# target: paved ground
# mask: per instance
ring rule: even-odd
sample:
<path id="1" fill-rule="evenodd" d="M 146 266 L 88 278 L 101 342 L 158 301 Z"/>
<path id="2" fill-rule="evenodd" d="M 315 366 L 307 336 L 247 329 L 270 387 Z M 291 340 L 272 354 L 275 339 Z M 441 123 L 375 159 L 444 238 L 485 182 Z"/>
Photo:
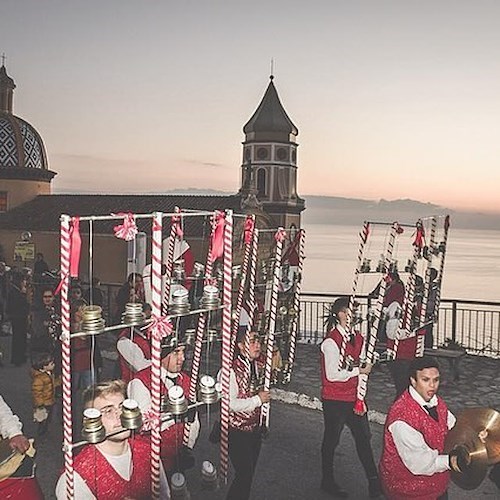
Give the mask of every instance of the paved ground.
<path id="1" fill-rule="evenodd" d="M 318 489 L 319 475 L 319 451 L 323 428 L 321 412 L 299 406 L 273 402 L 271 414 L 271 432 L 263 446 L 252 494 L 253 500 L 324 500 L 328 498 Z M 467 356 L 462 363 L 462 377 L 458 383 L 451 380 L 451 373 L 445 363 L 443 367 L 444 376 L 442 394 L 455 413 L 467 406 L 500 407 L 500 361 Z M 319 394 L 318 347 L 309 345 L 299 345 L 296 366 L 291 384 L 284 389 L 295 392 L 296 396 L 289 399 L 314 407 Z M 28 368 L 6 366 L 0 369 L 0 392 L 25 423 L 26 434 L 33 435 L 35 430 L 31 417 L 32 413 L 29 386 L 30 382 Z M 47 499 L 53 498 L 54 485 L 62 465 L 60 420 L 56 416 L 48 437 L 38 443 L 38 476 Z M 366 499 L 366 487 L 361 468 L 355 457 L 352 440 L 348 432 L 344 432 L 336 463 L 339 479 L 348 489 L 354 499 Z M 188 478 L 192 500 L 218 500 L 224 498 L 225 488 L 214 491 L 201 491 L 199 481 L 199 467 L 202 461 L 209 459 L 218 464 L 218 448 L 207 441 L 206 432 L 214 418 L 213 412 L 209 415 L 202 415 L 202 433 L 196 448 L 197 466 L 189 471 Z M 381 366 L 372 374 L 369 385 L 368 400 L 370 407 L 384 414 L 393 398 L 392 384 L 386 367 Z M 500 498 L 500 493 L 487 478 L 480 487 L 472 492 L 465 492 L 454 485 L 450 486 L 450 499 Z M 382 426 L 372 421 L 374 455 L 378 458 L 380 454 Z M 104 376 L 112 374 L 113 364 L 105 359 Z M 277 391 L 280 398 L 286 393 Z M 75 439 L 79 436 L 75 429 Z"/>

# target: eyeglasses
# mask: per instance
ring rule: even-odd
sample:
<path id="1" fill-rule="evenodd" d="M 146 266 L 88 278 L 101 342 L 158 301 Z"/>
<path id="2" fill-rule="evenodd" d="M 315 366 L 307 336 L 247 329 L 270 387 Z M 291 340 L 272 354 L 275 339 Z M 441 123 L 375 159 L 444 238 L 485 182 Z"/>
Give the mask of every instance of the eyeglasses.
<path id="1" fill-rule="evenodd" d="M 111 405 L 105 407 L 99 410 L 104 418 L 110 418 L 116 415 L 120 416 L 122 412 L 122 405 L 121 403 L 118 407 Z"/>

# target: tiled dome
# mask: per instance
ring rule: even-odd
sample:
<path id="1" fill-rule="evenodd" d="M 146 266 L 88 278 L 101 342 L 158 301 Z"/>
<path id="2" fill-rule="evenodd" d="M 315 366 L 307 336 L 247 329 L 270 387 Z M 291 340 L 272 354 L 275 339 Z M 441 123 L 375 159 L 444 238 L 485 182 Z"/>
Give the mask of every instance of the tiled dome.
<path id="1" fill-rule="evenodd" d="M 11 114 L 0 112 L 0 168 L 16 168 L 21 167 L 48 170 L 45 148 L 42 140 L 40 136 L 34 128 L 24 120 Z"/>
<path id="2" fill-rule="evenodd" d="M 14 80 L 7 74 L 4 64 L 0 68 L 0 179 L 21 179 L 42 180 L 49 181 L 56 173 L 49 170 L 45 148 L 41 137 L 32 125 L 13 114 L 13 92 L 15 88 Z"/>

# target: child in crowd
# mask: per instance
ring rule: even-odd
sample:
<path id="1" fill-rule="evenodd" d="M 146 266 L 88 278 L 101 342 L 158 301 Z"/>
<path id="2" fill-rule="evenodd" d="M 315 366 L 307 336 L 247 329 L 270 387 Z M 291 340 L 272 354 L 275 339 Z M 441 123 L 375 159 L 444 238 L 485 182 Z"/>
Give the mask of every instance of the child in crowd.
<path id="1" fill-rule="evenodd" d="M 60 379 L 54 375 L 54 370 L 55 364 L 53 355 L 49 353 L 39 353 L 33 358 L 32 365 L 32 393 L 34 412 L 34 421 L 38 423 L 38 436 L 42 436 L 46 434 L 51 419 L 53 407 L 55 403 L 55 391 L 57 386 L 60 385 Z"/>

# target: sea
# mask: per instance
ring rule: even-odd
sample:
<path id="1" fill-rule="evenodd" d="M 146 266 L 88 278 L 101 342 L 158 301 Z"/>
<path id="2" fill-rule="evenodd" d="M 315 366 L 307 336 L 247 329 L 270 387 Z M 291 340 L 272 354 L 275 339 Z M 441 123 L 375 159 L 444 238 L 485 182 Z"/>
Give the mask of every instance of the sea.
<path id="1" fill-rule="evenodd" d="M 441 295 L 442 299 L 461 299 L 500 302 L 500 230 L 455 229 L 450 227 L 446 241 Z M 351 292 L 360 243 L 360 226 L 349 226 L 309 223 L 305 223 L 306 239 L 302 292 L 333 293 L 346 294 Z M 388 236 L 389 225 L 373 226 L 364 249 L 364 258 L 370 259 L 373 272 L 385 249 Z M 398 267 L 404 282 L 405 278 L 404 268 L 407 261 L 412 255 L 412 245 L 415 235 L 414 228 L 405 228 L 404 233 L 397 237 L 393 258 L 398 261 Z M 381 278 L 379 273 L 360 274 L 358 281 L 358 295 L 369 293 Z M 444 231 L 437 231 L 436 242 L 444 241 Z M 439 257 L 433 257 L 432 266 L 439 268 Z M 423 274 L 423 260 L 417 272 Z"/>

